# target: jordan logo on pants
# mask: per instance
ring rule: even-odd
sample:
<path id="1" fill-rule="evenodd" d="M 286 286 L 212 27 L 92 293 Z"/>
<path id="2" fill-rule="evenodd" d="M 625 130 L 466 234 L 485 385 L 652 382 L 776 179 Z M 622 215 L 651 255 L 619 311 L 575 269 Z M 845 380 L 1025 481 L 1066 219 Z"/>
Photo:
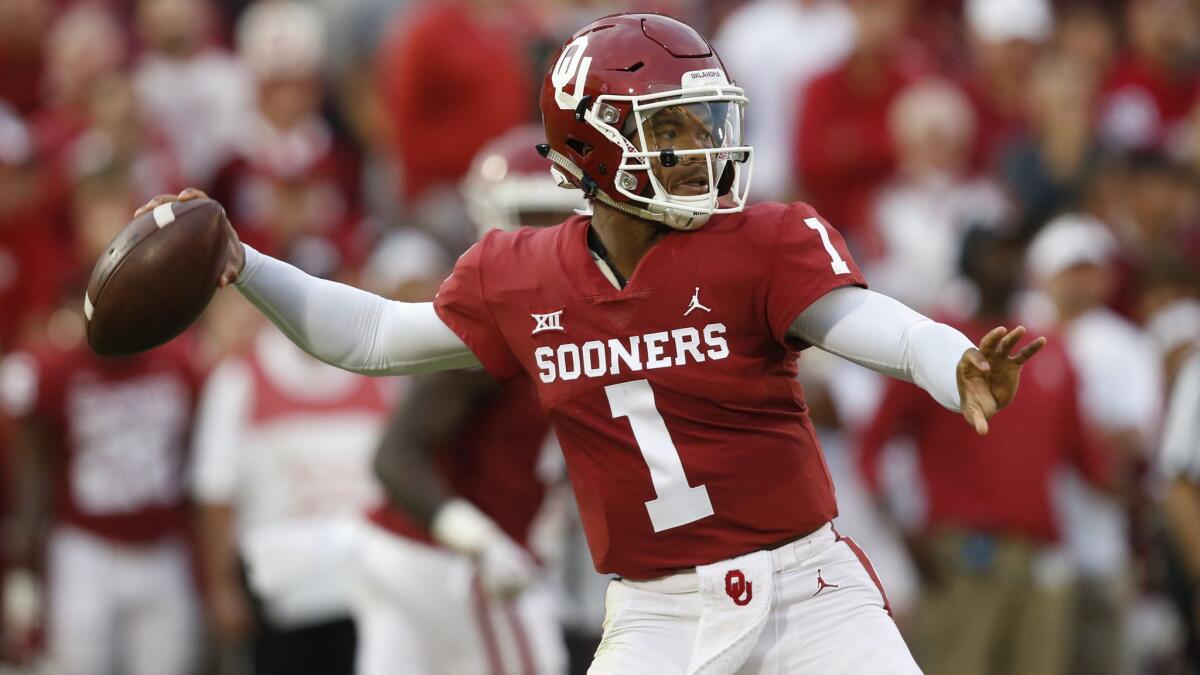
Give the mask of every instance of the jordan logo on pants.
<path id="1" fill-rule="evenodd" d="M 833 584 L 826 582 L 823 578 L 819 569 L 817 570 L 817 590 L 814 592 L 812 597 L 816 597 L 819 593 L 827 588 L 835 589 L 839 588 L 839 584 Z"/>

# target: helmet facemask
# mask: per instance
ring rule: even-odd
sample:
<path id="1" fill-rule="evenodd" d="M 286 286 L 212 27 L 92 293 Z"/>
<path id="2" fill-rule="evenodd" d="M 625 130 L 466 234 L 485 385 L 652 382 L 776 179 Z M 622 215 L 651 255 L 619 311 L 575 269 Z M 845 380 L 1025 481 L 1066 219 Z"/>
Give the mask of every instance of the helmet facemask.
<path id="1" fill-rule="evenodd" d="M 709 93 L 690 90 L 635 100 L 626 124 L 626 136 L 637 147 L 624 151 L 616 182 L 617 191 L 632 200 L 646 204 L 645 210 L 672 228 L 687 230 L 702 226 L 711 214 L 737 212 L 744 207 L 749 186 L 749 163 L 752 149 L 742 144 L 742 113 L 745 97 L 729 95 L 728 87 L 717 87 Z M 637 172 L 644 172 L 648 185 L 638 194 L 627 187 L 635 184 Z M 742 179 L 743 163 L 746 167 L 746 177 Z M 721 197 L 730 196 L 722 206 Z"/>
<path id="2" fill-rule="evenodd" d="M 709 215 L 742 210 L 749 187 L 749 175 L 742 181 L 742 165 L 750 160 L 751 149 L 742 144 L 742 102 L 707 96 L 671 96 L 655 102 L 635 102 L 626 127 L 626 135 L 638 146 L 637 150 L 623 154 L 620 171 L 627 173 L 646 172 L 649 189 L 637 194 L 624 188 L 632 181 L 617 173 L 617 190 L 625 196 L 647 204 L 646 210 L 659 215 L 666 225 L 679 229 L 692 229 L 702 226 Z M 722 208 L 721 198 L 727 195 L 731 196 Z"/>

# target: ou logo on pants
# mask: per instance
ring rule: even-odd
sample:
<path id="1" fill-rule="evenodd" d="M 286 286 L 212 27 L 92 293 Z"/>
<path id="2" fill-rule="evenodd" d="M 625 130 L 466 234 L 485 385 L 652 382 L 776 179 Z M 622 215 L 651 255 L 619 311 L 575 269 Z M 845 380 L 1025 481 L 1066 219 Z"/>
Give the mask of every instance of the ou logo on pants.
<path id="1" fill-rule="evenodd" d="M 731 570 L 726 574 L 725 583 L 726 592 L 736 605 L 740 606 L 744 606 L 750 603 L 752 599 L 752 582 L 747 581 L 743 572 L 739 570 Z"/>

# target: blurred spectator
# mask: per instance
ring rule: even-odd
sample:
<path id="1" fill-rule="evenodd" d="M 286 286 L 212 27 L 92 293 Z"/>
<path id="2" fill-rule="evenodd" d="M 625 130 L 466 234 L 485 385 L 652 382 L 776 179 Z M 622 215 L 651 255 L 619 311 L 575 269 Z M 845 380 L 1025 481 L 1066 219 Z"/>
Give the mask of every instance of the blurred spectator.
<path id="1" fill-rule="evenodd" d="M 352 155 L 320 113 L 324 92 L 320 75 L 325 52 L 319 16 L 307 4 L 290 1 L 257 3 L 241 17 L 237 33 L 239 53 L 257 80 L 257 110 L 244 125 L 234 159 L 219 171 L 212 196 L 224 204 L 244 243 L 287 259 L 318 248 L 331 259 L 323 271 L 337 270 L 357 250 L 360 218 L 357 207 L 358 186 L 357 165 Z"/>
<path id="2" fill-rule="evenodd" d="M 999 226 L 1009 215 L 1010 208 L 1003 192 L 987 177 L 973 175 L 970 165 L 976 130 L 974 111 L 965 95 L 950 82 L 929 78 L 909 86 L 898 95 L 889 112 L 889 128 L 897 153 L 897 171 L 875 199 L 872 219 L 875 255 L 868 258 L 868 274 L 874 287 L 921 311 L 933 311 L 939 302 L 947 302 L 948 284 L 956 277 L 962 237 L 972 225 Z"/>
<path id="3" fill-rule="evenodd" d="M 1025 83 L 1025 102 L 1029 123 L 1028 132 L 1017 137 L 1002 151 L 999 167 L 1006 183 L 1023 210 L 1023 230 L 1032 231 L 1063 209 L 1078 209 L 1086 186 L 1102 156 L 1102 149 L 1090 131 L 1096 88 L 1095 73 L 1078 61 L 1064 56 L 1043 57 L 1033 68 L 1029 81 Z"/>
<path id="4" fill-rule="evenodd" d="M 528 31 L 518 23 L 509 0 L 450 0 L 436 3 L 426 0 L 395 20 L 381 46 L 376 62 L 402 171 L 403 193 L 408 200 L 417 200 L 440 188 L 453 190 L 485 143 L 513 127 L 532 119 L 535 88 L 531 76 L 532 65 L 525 60 L 523 35 Z"/>
<path id="5" fill-rule="evenodd" d="M 1124 10 L 1125 49 L 1105 84 L 1099 111 L 1099 129 L 1102 140 L 1117 149 L 1161 149 L 1165 144 L 1176 142 L 1176 135 L 1200 93 L 1200 82 L 1194 64 L 1195 53 L 1200 47 L 1200 14 L 1192 3 L 1175 0 L 1129 0 Z"/>
<path id="6" fill-rule="evenodd" d="M 46 207 L 44 172 L 37 158 L 35 140 L 27 125 L 12 109 L 0 102 L 0 356 L 17 343 L 32 337 L 56 301 L 57 272 L 61 266 L 58 248 L 51 223 L 51 215 Z"/>
<path id="7" fill-rule="evenodd" d="M 892 381 L 862 439 L 860 461 L 869 486 L 879 492 L 878 460 L 884 445 L 892 435 L 904 432 L 916 440 L 928 507 L 921 533 L 913 539 L 912 548 L 926 588 L 917 609 L 921 637 L 916 650 L 924 670 L 931 675 L 1067 673 L 1070 653 L 1071 601 L 1070 566 L 1057 544 L 1059 533 L 1049 487 L 1054 472 L 1072 465 L 1097 484 L 1109 481 L 1106 457 L 1085 434 L 1079 408 L 1077 380 L 1064 351 L 1052 340 L 1022 377 L 1021 395 L 1001 416 L 993 419 L 987 436 L 980 436 L 907 382 Z M 979 301 L 972 315 L 956 324 L 976 342 L 994 325 L 1014 325 L 1011 299 L 1019 281 L 1021 248 L 1015 241 L 978 228 L 967 235 L 962 254 L 963 274 L 977 286 Z"/>
<path id="8" fill-rule="evenodd" d="M 143 203 L 158 194 L 177 192 L 185 186 L 179 165 L 165 136 L 146 122 L 133 82 L 124 74 L 110 74 L 97 79 L 92 85 L 87 104 L 85 125 L 80 134 L 64 149 L 63 166 L 68 178 L 95 173 L 100 167 L 119 166 L 129 173 L 129 184 L 133 188 L 135 203 Z"/>
<path id="9" fill-rule="evenodd" d="M 1109 190 L 1110 220 L 1119 243 L 1119 253 L 1113 256 L 1116 268 L 1116 279 L 1109 305 L 1126 317 L 1137 317 L 1140 288 L 1159 260 L 1183 257 L 1193 268 L 1200 264 L 1200 214 L 1196 210 L 1200 196 L 1195 180 L 1182 165 L 1155 151 L 1139 151 L 1127 155 L 1114 170 L 1118 183 L 1098 186 L 1092 190 Z"/>
<path id="10" fill-rule="evenodd" d="M 41 547 L 45 541 L 46 640 L 51 672 L 94 674 L 190 675 L 197 655 L 197 606 L 188 549 L 183 474 L 187 462 L 189 433 L 200 378 L 185 341 L 178 340 L 156 350 L 132 357 L 100 358 L 82 340 L 82 317 L 78 315 L 82 286 L 70 294 L 70 309 L 61 309 L 54 320 L 74 326 L 67 344 L 44 344 L 6 358 L 0 382 L 6 413 L 21 421 L 12 446 L 17 489 L 11 552 L 16 576 L 38 573 Z M 81 260 L 96 260 L 136 206 L 128 186 L 107 173 L 84 179 L 76 189 L 74 213 L 77 251 Z M 31 620 L 39 614 L 31 602 L 24 615 Z M 32 627 L 8 624 L 9 631 Z M 59 343 L 69 337 L 60 330 Z M 70 261 L 71 252 L 58 252 Z"/>
<path id="11" fill-rule="evenodd" d="M 47 27 L 51 18 L 52 4 L 43 0 L 8 0 L 0 4 L 0 102 L 7 102 L 21 114 L 28 115 L 35 111 L 40 102 L 44 64 L 43 59 L 43 45 Z"/>
<path id="12" fill-rule="evenodd" d="M 215 42 L 214 10 L 210 0 L 140 0 L 137 4 L 137 32 L 144 48 L 133 70 L 138 96 L 155 123 L 166 132 L 179 161 L 186 184 L 208 187 L 217 169 L 226 162 L 253 110 L 252 86 L 244 67 Z"/>
<path id="13" fill-rule="evenodd" d="M 127 39 L 118 20 L 110 10 L 97 3 L 81 2 L 71 6 L 56 19 L 45 39 L 45 63 L 42 106 L 38 115 L 34 118 L 41 147 L 51 161 L 57 158 L 57 152 L 82 131 L 86 124 L 89 106 L 92 100 L 92 85 L 105 76 L 117 73 L 124 64 L 127 56 Z"/>
<path id="14" fill-rule="evenodd" d="M 1189 210 L 1195 206 L 1196 184 L 1184 167 L 1159 152 L 1140 152 L 1129 155 L 1125 163 L 1125 178 L 1122 199 L 1125 209 L 1115 231 L 1126 254 L 1142 264 L 1154 256 L 1164 254 L 1184 254 L 1200 260 L 1200 230 L 1193 219 L 1198 215 Z"/>
<path id="15" fill-rule="evenodd" d="M 1098 84 L 1097 80 L 1108 72 L 1116 58 L 1117 38 L 1113 17 L 1100 6 L 1090 3 L 1072 3 L 1062 8 L 1057 20 L 1054 48 L 1057 53 L 1081 67 L 1091 70 L 1090 80 L 1092 84 Z"/>
<path id="16" fill-rule="evenodd" d="M 854 46 L 856 22 L 842 0 L 753 0 L 744 4 L 728 17 L 713 42 L 735 82 L 744 89 L 755 111 L 745 130 L 747 140 L 755 149 L 754 192 L 758 200 L 790 200 L 796 196 L 797 182 L 789 152 L 795 145 L 793 136 L 796 131 L 798 111 L 803 107 L 803 93 L 812 79 L 846 57 Z"/>
<path id="17" fill-rule="evenodd" d="M 1112 450 L 1117 480 L 1130 501 L 1136 499 L 1135 467 L 1144 460 L 1153 440 L 1161 408 L 1162 378 L 1157 353 L 1146 337 L 1133 325 L 1103 306 L 1113 288 L 1112 260 L 1118 244 L 1102 223 L 1081 214 L 1066 214 L 1049 223 L 1031 243 L 1026 260 L 1028 270 L 1051 306 L 1047 308 L 1080 377 L 1084 415 L 1090 427 Z M 1070 672 L 1105 674 L 1123 672 L 1126 640 L 1125 623 L 1131 601 L 1129 505 L 1070 481 L 1059 486 L 1065 537 L 1080 575 L 1075 615 L 1074 653 Z"/>
<path id="18" fill-rule="evenodd" d="M 374 62 L 381 42 L 393 18 L 408 10 L 410 0 L 320 0 L 329 36 L 329 56 L 327 69 L 332 75 L 330 84 L 336 98 L 337 112 L 351 134 L 361 156 L 361 193 L 358 197 L 369 217 L 382 220 L 384 226 L 391 226 L 393 216 L 401 211 L 399 164 L 393 152 L 394 143 L 381 89 L 381 79 L 377 75 Z"/>
<path id="19" fill-rule="evenodd" d="M 388 675 L 399 672 L 456 673 L 500 671 L 549 674 L 566 672 L 567 658 L 552 590 L 541 564 L 553 563 L 563 535 L 565 472 L 558 446 L 528 380 L 501 385 L 481 371 L 454 371 L 419 377 L 394 415 L 376 455 L 375 467 L 391 501 L 372 512 L 359 574 L 356 615 L 363 639 L 358 675 Z M 544 137 L 540 127 L 519 127 L 483 147 L 462 187 L 480 234 L 495 227 L 546 226 L 561 221 L 585 204 L 579 191 L 559 189 L 549 174 L 550 164 L 533 149 Z"/>
<path id="20" fill-rule="evenodd" d="M 349 675 L 354 672 L 356 634 L 349 613 L 349 577 L 344 571 L 350 560 L 357 514 L 379 497 L 370 475 L 370 454 L 377 443 L 389 397 L 387 380 L 372 379 L 331 368 L 304 354 L 276 330 L 263 330 L 247 355 L 221 363 L 205 386 L 197 419 L 193 490 L 199 504 L 200 550 L 211 626 L 219 641 L 233 651 L 250 638 L 256 675 Z"/>
<path id="21" fill-rule="evenodd" d="M 997 154 L 1014 135 L 1024 130 L 1027 101 L 1027 90 L 1031 70 L 1041 47 L 1050 39 L 1055 24 L 1049 0 L 967 0 L 965 7 L 967 38 L 971 54 L 971 69 L 965 79 L 966 88 L 976 107 L 979 131 L 976 158 L 979 166 L 990 169 L 995 165 Z"/>
<path id="22" fill-rule="evenodd" d="M 871 196 L 893 170 L 895 163 L 893 142 L 888 131 L 887 112 L 894 98 L 912 78 L 899 58 L 910 9 L 910 0 L 854 0 L 848 4 L 855 18 L 856 40 L 853 52 L 838 66 L 813 80 L 803 95 L 793 153 L 793 160 L 809 201 L 853 243 L 864 235 Z"/>

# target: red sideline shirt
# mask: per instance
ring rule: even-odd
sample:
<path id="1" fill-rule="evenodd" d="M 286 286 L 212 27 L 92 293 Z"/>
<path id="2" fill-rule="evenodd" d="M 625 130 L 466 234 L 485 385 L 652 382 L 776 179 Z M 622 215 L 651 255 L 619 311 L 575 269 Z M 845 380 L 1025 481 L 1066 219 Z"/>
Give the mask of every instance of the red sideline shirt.
<path id="1" fill-rule="evenodd" d="M 558 435 L 597 570 L 642 580 L 770 547 L 813 531 L 837 515 L 832 484 L 795 378 L 800 345 L 785 336 L 791 321 L 815 299 L 840 286 L 865 283 L 838 233 L 805 204 L 764 203 L 737 214 L 715 216 L 699 231 L 669 233 L 647 253 L 624 290 L 614 288 L 595 264 L 586 243 L 590 219 L 579 215 L 551 228 L 490 233 L 463 256 L 435 299 L 437 311 L 496 378 L 530 377 Z"/>
<path id="2" fill-rule="evenodd" d="M 403 171 L 405 196 L 413 200 L 440 186 L 454 186 L 466 173 L 475 155 L 488 141 L 529 120 L 536 94 L 522 38 L 523 26 L 497 17 L 486 18 L 460 0 L 427 3 L 397 19 L 378 50 L 376 68 L 395 146 Z"/>
<path id="3" fill-rule="evenodd" d="M 1052 542 L 1058 538 L 1050 488 L 1051 474 L 1064 465 L 1073 464 L 1092 482 L 1105 485 L 1112 479 L 1106 455 L 1085 433 L 1079 410 L 1077 380 L 1059 340 L 1053 339 L 1023 370 L 1018 395 L 1008 407 L 989 421 L 989 434 L 981 437 L 956 413 L 942 407 L 915 385 L 892 379 L 874 417 L 861 436 L 859 451 L 860 468 L 871 491 L 879 490 L 878 463 L 886 442 L 896 434 L 909 434 L 917 443 L 921 473 L 928 499 L 927 528 L 964 528 L 1020 535 Z M 977 344 L 991 326 L 959 323 L 955 325 Z"/>
<path id="4" fill-rule="evenodd" d="M 851 79 L 851 60 L 812 80 L 803 95 L 801 112 L 798 116 L 793 151 L 794 165 L 808 197 L 816 208 L 843 230 L 852 242 L 867 229 L 872 196 L 892 174 L 895 166 L 895 151 L 888 124 L 888 112 L 894 99 L 912 79 L 895 64 L 880 74 L 880 81 L 873 87 L 863 87 Z"/>
<path id="5" fill-rule="evenodd" d="M 437 470 L 453 493 L 469 501 L 494 520 L 509 537 L 528 548 L 531 527 L 541 508 L 547 487 L 537 471 L 550 429 L 548 420 L 539 407 L 532 384 L 528 379 L 523 378 L 510 383 L 483 404 L 454 445 L 437 453 Z M 385 503 L 369 514 L 372 521 L 394 533 L 428 543 L 434 543 L 427 528 L 418 525 L 401 509 Z"/>
<path id="6" fill-rule="evenodd" d="M 178 342 L 132 357 L 107 359 L 95 355 L 85 344 L 65 352 L 12 355 L 4 370 L 5 404 L 11 414 L 43 425 L 51 435 L 51 462 L 55 520 L 90 532 L 104 538 L 125 543 L 148 543 L 185 529 L 185 496 L 182 479 L 200 378 L 186 349 Z"/>

